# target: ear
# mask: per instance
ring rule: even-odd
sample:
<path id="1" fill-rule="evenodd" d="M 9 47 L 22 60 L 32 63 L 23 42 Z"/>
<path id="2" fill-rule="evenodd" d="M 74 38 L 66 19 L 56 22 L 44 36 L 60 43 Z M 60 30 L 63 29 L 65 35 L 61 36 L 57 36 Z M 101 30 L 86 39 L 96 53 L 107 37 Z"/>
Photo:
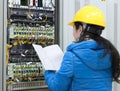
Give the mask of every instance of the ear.
<path id="1" fill-rule="evenodd" d="M 82 26 L 79 26 L 78 32 L 79 30 L 80 34 L 83 30 Z"/>

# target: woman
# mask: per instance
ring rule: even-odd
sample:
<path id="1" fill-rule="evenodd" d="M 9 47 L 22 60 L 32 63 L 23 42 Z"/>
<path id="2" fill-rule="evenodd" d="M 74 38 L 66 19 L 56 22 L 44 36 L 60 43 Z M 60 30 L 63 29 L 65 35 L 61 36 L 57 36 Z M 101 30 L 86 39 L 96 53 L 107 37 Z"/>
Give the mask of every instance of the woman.
<path id="1" fill-rule="evenodd" d="M 63 58 L 63 60 L 60 68 L 57 72 L 49 71 L 45 71 L 45 79 L 50 91 L 112 91 L 112 81 L 114 80 L 117 82 L 119 82 L 118 78 L 120 75 L 120 56 L 118 52 L 114 46 L 106 39 L 101 36 L 100 36 L 105 27 L 105 21 L 104 16 L 101 10 L 93 6 L 88 5 L 84 7 L 77 12 L 72 22 L 69 23 L 69 25 L 73 26 L 73 35 L 75 39 L 75 42 L 71 44 L 67 47 L 67 50 Z"/>

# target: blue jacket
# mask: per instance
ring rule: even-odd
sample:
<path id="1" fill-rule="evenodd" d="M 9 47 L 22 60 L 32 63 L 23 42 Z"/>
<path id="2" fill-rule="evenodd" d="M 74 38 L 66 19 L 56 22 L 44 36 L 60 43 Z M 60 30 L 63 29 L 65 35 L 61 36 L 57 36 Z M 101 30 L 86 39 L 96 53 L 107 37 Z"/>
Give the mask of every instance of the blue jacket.
<path id="1" fill-rule="evenodd" d="M 103 55 L 104 49 L 101 45 L 98 50 L 95 48 L 99 45 L 93 40 L 87 40 L 89 41 L 85 41 L 78 43 L 73 43 L 67 47 L 67 50 L 63 58 L 63 60 L 60 68 L 57 72 L 49 71 L 45 71 L 45 79 L 48 86 L 50 90 L 51 91 L 112 91 L 112 76 L 111 63 L 111 59 L 109 54 L 107 54 L 104 58 Z"/>

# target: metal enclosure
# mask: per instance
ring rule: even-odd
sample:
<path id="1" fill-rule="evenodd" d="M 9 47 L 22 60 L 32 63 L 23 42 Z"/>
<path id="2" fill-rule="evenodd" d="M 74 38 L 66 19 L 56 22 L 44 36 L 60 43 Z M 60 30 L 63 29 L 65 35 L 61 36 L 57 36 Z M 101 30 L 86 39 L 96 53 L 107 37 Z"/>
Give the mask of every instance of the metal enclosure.
<path id="1" fill-rule="evenodd" d="M 0 81 L 0 85 L 1 91 L 49 91 L 47 86 L 44 80 L 43 72 L 44 70 L 41 63 L 37 56 L 32 56 L 36 53 L 31 54 L 31 61 L 30 61 L 29 57 L 26 59 L 17 54 L 14 54 L 16 50 L 22 51 L 20 47 L 12 48 L 15 46 L 22 45 L 26 48 L 27 46 L 27 49 L 22 48 L 24 51 L 24 53 L 26 49 L 26 52 L 31 49 L 31 47 L 25 44 L 30 44 L 30 46 L 33 42 L 32 40 L 34 39 L 34 43 L 36 43 L 42 45 L 43 47 L 49 45 L 55 44 L 59 44 L 59 0 L 1 0 L 0 7 L 0 13 L 1 11 L 0 18 L 0 26 L 1 30 L 0 35 L 0 55 L 1 53 L 0 60 L 0 77 L 1 75 Z M 24 76 L 32 76 L 29 80 L 21 78 L 15 79 L 12 78 L 17 77 L 22 73 L 26 72 Z M 32 78 L 37 72 L 40 73 L 37 78 Z M 43 40 L 43 36 L 47 36 L 48 39 Z M 16 61 L 10 58 L 15 58 L 15 55 L 17 55 L 16 57 Z M 19 60 L 19 64 L 18 61 L 19 58 L 24 58 Z M 25 67 L 26 62 L 27 64 L 28 64 L 26 68 Z M 14 73 L 15 75 L 17 71 L 17 76 L 13 75 Z M 23 63 L 22 64 L 23 59 L 25 62 Z M 34 60 L 37 58 L 37 61 Z M 41 29 L 43 29 L 42 33 Z M 28 65 L 32 67 L 28 67 L 28 66 Z M 16 70 L 12 69 L 15 68 Z M 34 62 L 32 62 L 33 59 Z M 28 4 L 29 1 L 29 6 Z M 27 30 L 30 29 L 29 31 Z M 21 68 L 20 70 L 18 69 Z M 24 71 L 21 70 L 23 69 Z"/>
<path id="2" fill-rule="evenodd" d="M 3 14 L 3 8 L 0 8 L 0 13 L 1 11 L 0 18 L 0 26 L 1 30 L 0 35 L 0 45 L 4 46 L 3 45 L 3 35 L 2 37 L 3 33 L 3 24 L 4 26 L 3 21 L 3 16 L 4 12 Z M 2 55 L 0 55 L 0 76 L 1 76 L 0 80 L 1 84 L 0 85 L 0 89 L 1 87 L 3 91 L 3 84 L 5 84 L 1 82 L 3 82 L 3 70 L 2 72 L 3 68 L 3 65 L 2 67 L 3 61 L 2 60 L 4 59 Z M 0 47 L 0 54 L 3 54 L 3 50 L 4 51 L 2 47 Z M 0 6 L 3 7 L 3 0 L 1 0 Z"/>

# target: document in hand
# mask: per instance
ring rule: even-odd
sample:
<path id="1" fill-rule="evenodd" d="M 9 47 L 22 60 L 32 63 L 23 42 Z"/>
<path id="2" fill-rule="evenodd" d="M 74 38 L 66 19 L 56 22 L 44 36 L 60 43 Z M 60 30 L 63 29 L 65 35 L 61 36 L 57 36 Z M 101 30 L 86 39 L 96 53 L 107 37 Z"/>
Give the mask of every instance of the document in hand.
<path id="1" fill-rule="evenodd" d="M 44 70 L 59 70 L 60 66 L 61 66 L 61 62 L 64 54 L 63 53 L 59 46 L 56 44 L 44 47 L 43 49 L 42 46 L 34 44 L 33 45 L 33 46 L 38 55 L 38 56 L 42 63 L 44 68 L 46 69 Z"/>

